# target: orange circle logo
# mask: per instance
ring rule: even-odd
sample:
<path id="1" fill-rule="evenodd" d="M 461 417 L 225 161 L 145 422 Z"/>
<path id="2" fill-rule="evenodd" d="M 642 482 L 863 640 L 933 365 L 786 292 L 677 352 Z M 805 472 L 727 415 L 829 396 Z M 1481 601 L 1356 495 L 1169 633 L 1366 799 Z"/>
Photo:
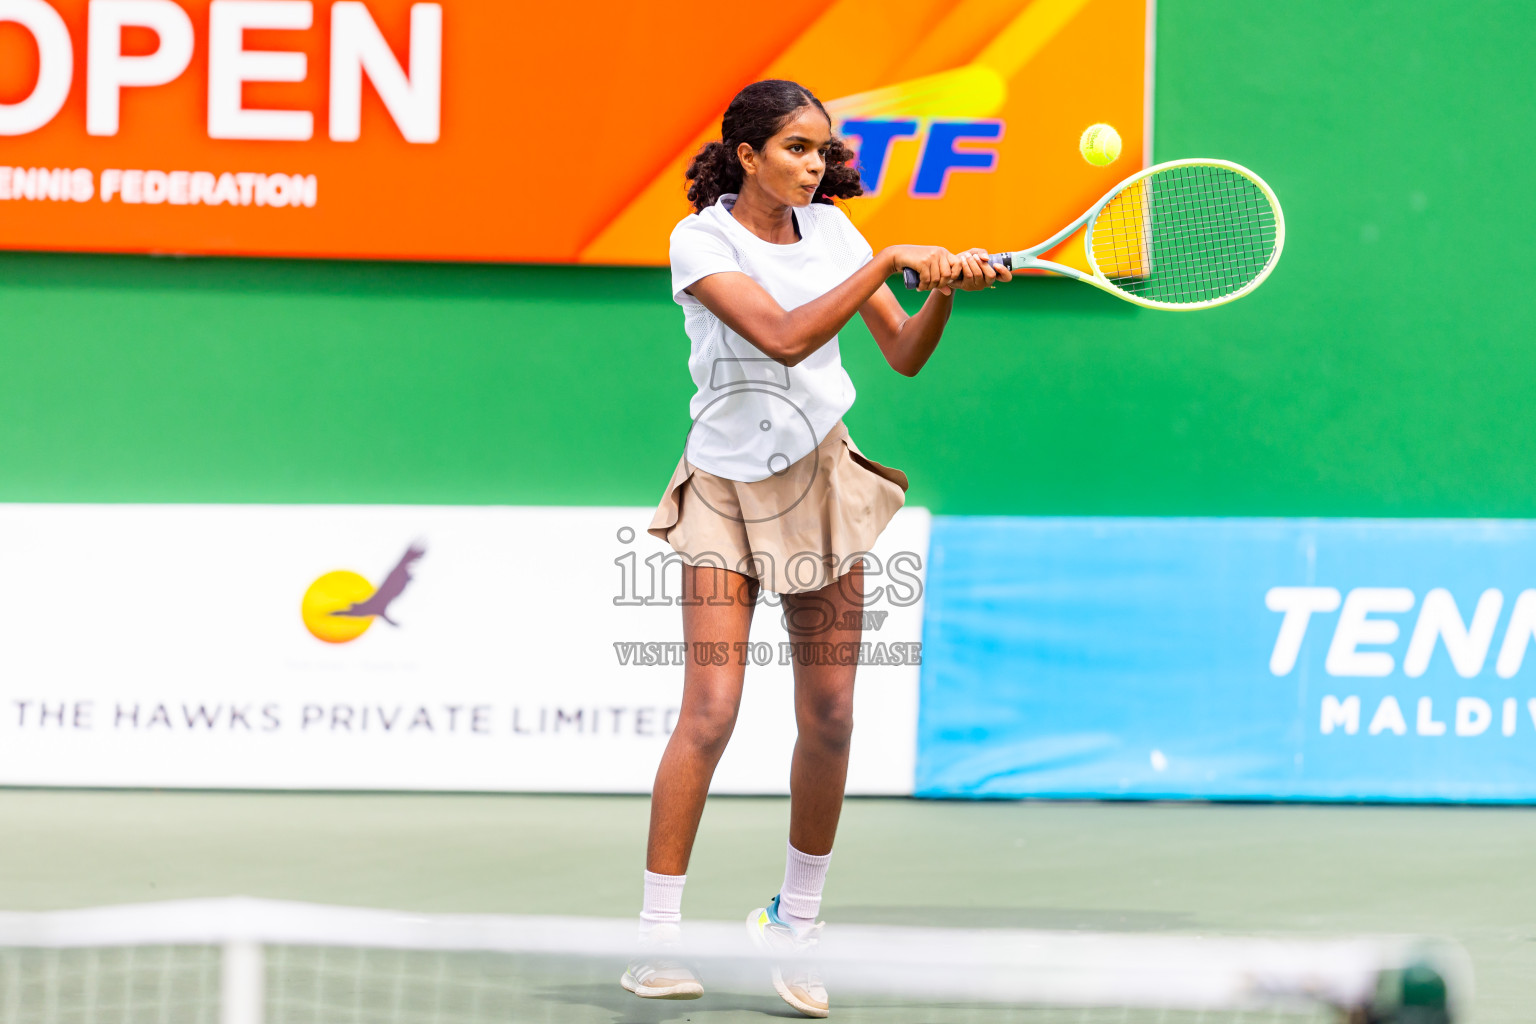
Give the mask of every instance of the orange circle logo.
<path id="1" fill-rule="evenodd" d="M 314 581 L 304 594 L 301 606 L 301 616 L 309 632 L 322 641 L 335 644 L 346 643 L 362 635 L 373 624 L 373 616 L 366 615 L 360 616 L 342 614 L 368 601 L 375 591 L 373 585 L 359 574 L 344 569 L 324 574 Z"/>

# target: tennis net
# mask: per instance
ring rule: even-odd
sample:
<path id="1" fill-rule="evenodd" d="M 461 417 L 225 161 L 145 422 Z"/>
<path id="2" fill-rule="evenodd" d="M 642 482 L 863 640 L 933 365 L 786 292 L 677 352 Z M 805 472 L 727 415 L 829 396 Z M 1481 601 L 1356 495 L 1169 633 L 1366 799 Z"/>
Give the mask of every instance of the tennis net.
<path id="1" fill-rule="evenodd" d="M 486 1022 L 732 1021 L 787 1013 L 766 982 L 768 966 L 737 922 L 689 922 L 686 952 L 708 987 L 704 1000 L 693 1003 L 640 1002 L 616 984 L 636 938 L 634 920 L 490 915 L 435 915 L 234 898 L 33 913 L 0 913 L 0 1024 L 480 1024 Z M 1297 939 L 843 925 L 826 931 L 820 960 L 838 1020 L 919 1024 L 1299 1024 L 1346 1021 L 1356 1024 L 1446 1024 L 1470 998 L 1471 968 L 1458 947 L 1403 938 Z"/>

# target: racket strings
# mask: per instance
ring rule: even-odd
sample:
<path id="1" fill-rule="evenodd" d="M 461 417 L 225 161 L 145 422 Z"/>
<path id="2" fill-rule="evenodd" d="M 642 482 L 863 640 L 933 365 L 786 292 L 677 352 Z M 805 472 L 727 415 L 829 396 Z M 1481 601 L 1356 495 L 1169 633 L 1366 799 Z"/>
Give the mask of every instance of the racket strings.
<path id="1" fill-rule="evenodd" d="M 1142 202 L 1128 239 L 1122 230 L 1114 245 L 1119 282 L 1128 291 L 1164 301 L 1197 302 L 1231 293 L 1249 282 L 1265 264 L 1269 251 L 1264 245 L 1264 224 L 1244 202 L 1252 197 L 1203 183 L 1202 203 L 1164 202 L 1163 183 L 1153 182 L 1149 187 L 1155 202 Z"/>
<path id="2" fill-rule="evenodd" d="M 1092 228 L 1091 245 L 1095 262 L 1111 284 L 1130 295 L 1171 304 L 1195 304 L 1232 295 L 1259 277 L 1274 257 L 1277 214 L 1263 190 L 1247 177 L 1227 167 L 1194 165 L 1169 168 L 1135 182 L 1112 199 L 1099 213 Z"/>

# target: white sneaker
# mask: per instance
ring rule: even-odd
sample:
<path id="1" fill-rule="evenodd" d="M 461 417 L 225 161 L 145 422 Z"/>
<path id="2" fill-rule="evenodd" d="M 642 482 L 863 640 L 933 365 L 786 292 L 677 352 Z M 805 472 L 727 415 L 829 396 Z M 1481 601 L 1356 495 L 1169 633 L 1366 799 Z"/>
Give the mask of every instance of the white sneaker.
<path id="1" fill-rule="evenodd" d="M 829 1016 L 829 998 L 821 978 L 815 956 L 824 922 L 819 922 L 804 932 L 799 932 L 781 920 L 778 913 L 779 899 L 777 894 L 767 907 L 754 909 L 748 916 L 746 924 L 754 943 L 761 949 L 774 955 L 776 960 L 772 970 L 772 981 L 775 989 L 784 1001 L 807 1017 L 822 1018 Z"/>
<path id="2" fill-rule="evenodd" d="M 629 964 L 619 982 L 624 989 L 642 998 L 676 999 L 680 1000 L 701 998 L 704 992 L 701 981 L 691 968 L 677 958 L 681 948 L 681 928 L 674 924 L 654 925 L 642 938 L 638 954 Z"/>

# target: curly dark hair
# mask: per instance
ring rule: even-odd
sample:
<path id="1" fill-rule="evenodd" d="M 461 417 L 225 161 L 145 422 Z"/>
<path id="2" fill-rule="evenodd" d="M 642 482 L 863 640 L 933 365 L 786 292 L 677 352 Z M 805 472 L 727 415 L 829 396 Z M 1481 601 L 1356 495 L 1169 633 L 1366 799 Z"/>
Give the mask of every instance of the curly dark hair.
<path id="1" fill-rule="evenodd" d="M 745 173 L 736 152 L 743 141 L 759 152 L 801 108 L 812 106 L 826 115 L 826 108 L 807 88 L 789 80 L 761 80 L 745 87 L 731 101 L 722 120 L 721 140 L 708 142 L 694 157 L 686 172 L 687 198 L 698 212 L 715 203 L 722 194 L 740 193 Z M 853 150 L 834 134 L 827 151 L 824 175 L 812 201 L 831 205 L 833 198 L 849 198 L 863 194 Z"/>

